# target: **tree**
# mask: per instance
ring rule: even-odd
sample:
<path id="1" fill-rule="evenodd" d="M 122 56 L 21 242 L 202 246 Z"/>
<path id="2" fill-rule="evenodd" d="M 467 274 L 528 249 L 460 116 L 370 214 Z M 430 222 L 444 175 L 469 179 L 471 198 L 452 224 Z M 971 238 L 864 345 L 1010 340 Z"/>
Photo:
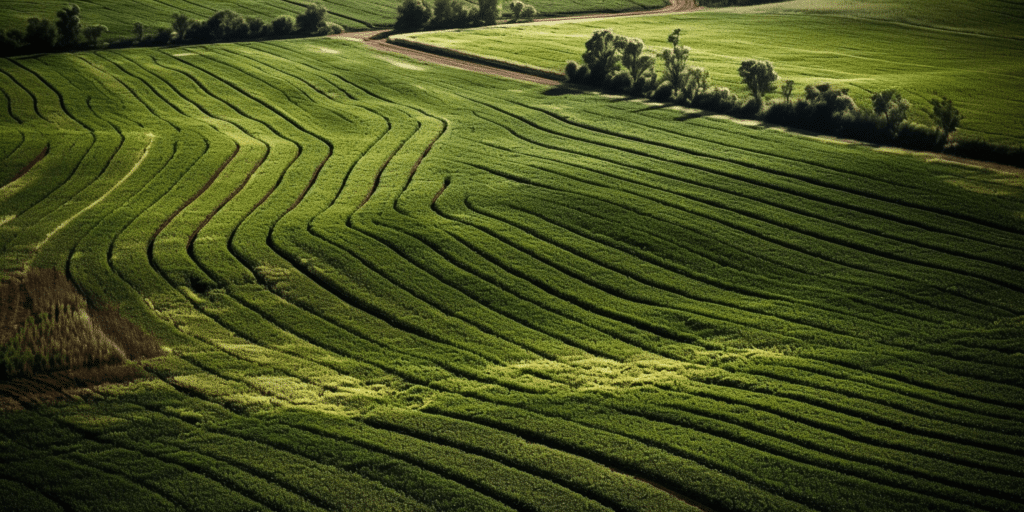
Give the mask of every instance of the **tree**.
<path id="1" fill-rule="evenodd" d="M 282 15 L 272 21 L 271 28 L 272 33 L 278 37 L 285 37 L 289 35 L 294 31 L 295 20 L 292 16 Z"/>
<path id="2" fill-rule="evenodd" d="M 49 51 L 53 49 L 57 39 L 57 30 L 53 23 L 48 20 L 36 18 L 31 18 L 27 20 L 27 26 L 23 41 L 28 47 L 30 51 Z"/>
<path id="3" fill-rule="evenodd" d="M 633 83 L 637 83 L 644 76 L 652 73 L 653 67 L 655 63 L 655 58 L 650 55 L 643 55 L 644 45 L 642 40 L 635 38 L 629 38 L 623 46 L 621 60 L 622 64 L 628 71 L 631 77 Z"/>
<path id="4" fill-rule="evenodd" d="M 786 103 L 790 103 L 790 99 L 791 95 L 794 85 L 794 80 L 787 80 L 783 86 L 782 85 L 781 91 L 786 102 Z"/>
<path id="5" fill-rule="evenodd" d="M 935 98 L 929 101 L 933 106 L 933 112 L 929 114 L 947 136 L 958 128 L 962 120 L 962 116 L 958 109 L 954 107 L 951 99 L 944 96 L 940 99 Z"/>
<path id="6" fill-rule="evenodd" d="M 176 34 L 178 41 L 184 41 L 188 36 L 188 32 L 194 28 L 199 23 L 182 13 L 174 13 L 172 17 L 171 27 Z"/>
<path id="7" fill-rule="evenodd" d="M 97 45 L 99 37 L 104 33 L 108 31 L 107 27 L 103 25 L 94 25 L 83 28 L 82 32 L 87 44 L 94 47 Z"/>
<path id="8" fill-rule="evenodd" d="M 894 133 L 899 125 L 905 120 L 912 105 L 909 101 L 901 97 L 895 88 L 881 91 L 872 95 L 872 101 L 874 112 L 880 116 L 884 116 L 888 129 Z"/>
<path id="9" fill-rule="evenodd" d="M 460 0 L 435 0 L 433 12 L 433 19 L 430 25 L 432 29 L 442 29 L 457 28 L 462 20 L 466 17 L 463 13 L 465 7 Z"/>
<path id="10" fill-rule="evenodd" d="M 774 71 L 771 62 L 765 61 L 749 60 L 742 62 L 738 71 L 742 81 L 751 91 L 755 99 L 758 103 L 762 103 L 764 95 L 775 90 L 776 86 L 774 82 L 778 79 L 778 75 Z"/>
<path id="11" fill-rule="evenodd" d="M 318 32 L 322 26 L 326 25 L 326 9 L 323 5 L 317 4 L 307 4 L 305 12 L 296 16 L 295 21 L 297 31 L 303 34 L 312 34 Z"/>
<path id="12" fill-rule="evenodd" d="M 671 97 L 675 98 L 684 87 L 686 80 L 686 65 L 690 51 L 689 47 L 679 45 L 679 37 L 682 30 L 677 28 L 669 35 L 668 41 L 674 46 L 670 49 L 663 50 L 662 57 L 665 63 L 666 73 L 665 77 L 671 88 Z"/>
<path id="13" fill-rule="evenodd" d="M 600 83 L 610 78 L 619 67 L 621 59 L 619 52 L 625 45 L 627 41 L 625 37 L 617 36 L 609 29 L 595 31 L 586 44 L 586 50 L 582 57 L 591 81 L 595 83 Z"/>
<path id="14" fill-rule="evenodd" d="M 500 0 L 478 0 L 479 10 L 477 16 L 478 23 L 482 25 L 495 25 L 500 17 L 501 15 L 501 9 Z"/>
<path id="15" fill-rule="evenodd" d="M 402 4 L 398 6 L 398 16 L 394 28 L 394 32 L 411 32 L 421 30 L 429 24 L 433 15 L 431 8 L 420 0 L 404 0 Z"/>
<path id="16" fill-rule="evenodd" d="M 72 4 L 60 9 L 57 13 L 57 19 L 56 26 L 58 33 L 57 45 L 61 47 L 72 47 L 78 44 L 79 36 L 82 29 L 80 14 L 81 10 L 77 4 Z"/>
<path id="17" fill-rule="evenodd" d="M 23 44 L 24 35 L 21 31 L 14 29 L 6 31 L 0 29 L 0 55 L 11 55 L 16 53 Z"/>
<path id="18" fill-rule="evenodd" d="M 509 4 L 513 15 L 510 21 L 511 23 L 515 23 L 521 19 L 531 21 L 537 14 L 537 10 L 531 5 L 526 4 L 519 0 L 514 0 Z"/>

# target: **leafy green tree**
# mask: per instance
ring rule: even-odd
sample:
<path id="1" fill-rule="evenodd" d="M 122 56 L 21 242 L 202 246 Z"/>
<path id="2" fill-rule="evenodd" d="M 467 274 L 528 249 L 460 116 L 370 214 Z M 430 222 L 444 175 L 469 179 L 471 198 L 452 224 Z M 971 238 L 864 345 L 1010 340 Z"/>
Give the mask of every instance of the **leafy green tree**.
<path id="1" fill-rule="evenodd" d="M 522 19 L 529 21 L 533 19 L 537 14 L 537 10 L 532 5 L 526 4 L 520 0 L 513 0 L 509 6 L 512 12 L 512 17 L 511 22 L 514 23 Z"/>
<path id="2" fill-rule="evenodd" d="M 931 117 L 947 136 L 958 128 L 963 118 L 959 110 L 953 106 L 952 100 L 944 96 L 940 99 L 936 98 L 930 100 L 934 110 L 930 113 Z"/>
<path id="3" fill-rule="evenodd" d="M 424 4 L 422 0 L 405 0 L 398 7 L 398 15 L 394 28 L 394 32 L 411 32 L 421 30 L 429 24 L 433 16 L 432 10 L 430 6 Z"/>
<path id="4" fill-rule="evenodd" d="M 790 98 L 793 90 L 794 84 L 794 80 L 787 80 L 782 87 L 781 91 L 786 102 L 786 103 L 790 103 Z"/>
<path id="5" fill-rule="evenodd" d="M 686 46 L 679 46 L 679 37 L 682 30 L 677 28 L 668 36 L 668 42 L 672 44 L 672 48 L 663 51 L 662 56 L 666 70 L 665 77 L 671 89 L 671 97 L 674 98 L 678 95 L 685 85 L 686 81 L 686 65 L 690 52 L 690 48 Z"/>
<path id="6" fill-rule="evenodd" d="M 759 103 L 763 103 L 763 96 L 776 88 L 775 81 L 778 80 L 778 76 L 774 71 L 771 62 L 766 61 L 748 60 L 743 62 L 738 71 L 742 81 L 749 88 L 755 99 Z"/>
<path id="7" fill-rule="evenodd" d="M 643 55 L 644 43 L 642 40 L 635 38 L 629 38 L 623 46 L 621 60 L 622 64 L 628 71 L 634 84 L 640 81 L 642 77 L 647 76 L 653 73 L 653 68 L 656 61 L 652 55 Z"/>
<path id="8" fill-rule="evenodd" d="M 501 7 L 500 0 L 478 0 L 479 10 L 477 16 L 477 23 L 483 25 L 495 25 L 501 16 Z"/>
<path id="9" fill-rule="evenodd" d="M 433 19 L 430 24 L 431 29 L 442 29 L 457 28 L 461 20 L 465 18 L 462 12 L 466 9 L 461 0 L 435 0 L 433 11 Z"/>
<path id="10" fill-rule="evenodd" d="M 37 18 L 28 18 L 24 38 L 24 42 L 29 51 L 49 51 L 53 49 L 58 37 L 57 30 L 54 24 L 49 20 Z"/>
<path id="11" fill-rule="evenodd" d="M 105 25 L 93 25 L 83 28 L 82 34 L 87 44 L 94 47 L 97 45 L 100 36 L 109 30 Z"/>
<path id="12" fill-rule="evenodd" d="M 15 29 L 10 30 L 0 30 L 0 55 L 10 55 L 14 54 L 19 50 L 23 43 L 24 37 L 24 33 Z"/>
<path id="13" fill-rule="evenodd" d="M 71 4 L 64 7 L 57 12 L 57 18 L 56 26 L 58 33 L 57 46 L 64 47 L 72 47 L 78 44 L 82 26 L 80 18 L 81 8 L 76 4 Z"/>
<path id="14" fill-rule="evenodd" d="M 322 27 L 326 25 L 326 9 L 323 5 L 315 4 L 308 4 L 304 13 L 298 15 L 295 19 L 296 30 L 302 34 L 313 34 L 318 32 Z"/>
<path id="15" fill-rule="evenodd" d="M 912 106 L 910 102 L 902 97 L 893 87 L 876 93 L 872 96 L 872 102 L 875 115 L 884 116 L 887 126 L 890 131 L 895 133 L 897 127 L 907 118 L 909 111 Z"/>
<path id="16" fill-rule="evenodd" d="M 189 36 L 188 32 L 198 25 L 197 21 L 188 17 L 188 16 L 183 13 L 176 13 L 172 15 L 171 29 L 177 34 L 178 41 L 185 41 Z"/>
<path id="17" fill-rule="evenodd" d="M 295 21 L 294 17 L 283 15 L 275 19 L 271 23 L 271 32 L 278 37 L 284 37 L 290 35 L 293 31 L 294 33 Z"/>
<path id="18" fill-rule="evenodd" d="M 586 44 L 586 51 L 582 56 L 591 81 L 595 83 L 601 83 L 609 79 L 619 68 L 621 59 L 620 50 L 626 45 L 627 39 L 622 36 L 617 36 L 609 29 L 595 31 Z"/>

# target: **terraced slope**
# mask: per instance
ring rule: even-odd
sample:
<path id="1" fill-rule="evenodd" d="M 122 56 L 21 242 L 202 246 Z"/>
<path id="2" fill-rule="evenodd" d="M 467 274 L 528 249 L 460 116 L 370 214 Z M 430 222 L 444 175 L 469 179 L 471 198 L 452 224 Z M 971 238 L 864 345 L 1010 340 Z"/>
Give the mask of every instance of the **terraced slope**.
<path id="1" fill-rule="evenodd" d="M 4 508 L 55 510 L 395 510 L 1020 510 L 1024 497 L 1024 358 L 1024 205 L 1020 178 L 812 139 L 595 95 L 573 95 L 374 53 L 355 42 L 319 39 L 172 49 L 77 53 L 0 61 L 0 252 L 6 267 L 61 267 L 92 300 L 112 301 L 165 340 L 172 353 L 147 366 L 156 378 L 124 387 L 103 387 L 81 401 L 0 413 L 0 491 Z"/>
<path id="2" fill-rule="evenodd" d="M 219 10 L 229 9 L 245 16 L 259 17 L 269 21 L 281 15 L 294 16 L 303 12 L 310 0 L 217 0 L 202 2 L 186 0 L 119 0 L 112 2 L 74 1 L 82 8 L 84 25 L 101 24 L 108 26 L 112 37 L 132 37 L 134 22 L 143 23 L 151 34 L 161 27 L 170 27 L 171 15 L 180 12 L 197 19 L 206 19 Z M 400 0 L 318 0 L 328 11 L 330 20 L 351 30 L 393 26 Z M 617 12 L 657 8 L 668 4 L 668 0 L 591 0 L 581 1 L 559 0 L 535 0 L 531 3 L 545 15 L 591 12 Z M 34 17 L 54 19 L 55 13 L 70 2 L 62 0 L 21 1 L 4 1 L 4 7 L 0 12 L 0 29 L 25 29 L 27 19 Z"/>

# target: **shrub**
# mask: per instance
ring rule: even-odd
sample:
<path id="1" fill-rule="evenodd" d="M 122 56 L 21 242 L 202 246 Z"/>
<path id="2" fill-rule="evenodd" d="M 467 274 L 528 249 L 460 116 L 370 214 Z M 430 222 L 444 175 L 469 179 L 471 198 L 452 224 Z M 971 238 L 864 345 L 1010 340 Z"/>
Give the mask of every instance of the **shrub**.
<path id="1" fill-rule="evenodd" d="M 108 31 L 107 27 L 103 25 L 92 25 L 82 30 L 82 34 L 87 44 L 93 47 L 97 45 L 99 37 L 104 33 Z"/>

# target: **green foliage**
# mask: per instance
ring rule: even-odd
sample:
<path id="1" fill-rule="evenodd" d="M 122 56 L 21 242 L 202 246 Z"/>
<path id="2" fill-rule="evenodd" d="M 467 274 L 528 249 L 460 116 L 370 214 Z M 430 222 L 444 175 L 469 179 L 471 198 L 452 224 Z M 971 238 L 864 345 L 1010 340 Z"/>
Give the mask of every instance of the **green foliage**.
<path id="1" fill-rule="evenodd" d="M 55 24 L 58 32 L 58 36 L 56 42 L 57 46 L 69 48 L 77 46 L 83 29 L 80 17 L 81 9 L 77 4 L 73 4 L 60 9 L 57 13 L 57 20 Z"/>
<path id="2" fill-rule="evenodd" d="M 741 80 L 749 89 L 757 102 L 760 103 L 764 101 L 764 95 L 774 91 L 777 87 L 775 83 L 778 79 L 771 62 L 765 61 L 747 60 L 742 62 L 738 70 Z"/>
<path id="3" fill-rule="evenodd" d="M 933 108 L 930 114 L 932 118 L 947 136 L 958 128 L 963 118 L 959 110 L 953 106 L 953 101 L 944 96 L 940 99 L 936 98 L 929 100 Z"/>
<path id="4" fill-rule="evenodd" d="M 398 7 L 398 16 L 395 21 L 394 27 L 394 31 L 399 33 L 419 31 L 424 29 L 430 23 L 433 16 L 433 10 L 421 0 L 404 0 Z M 452 0 L 440 0 L 444 2 L 449 2 Z"/>
<path id="5" fill-rule="evenodd" d="M 508 5 L 512 13 L 511 23 L 515 23 L 521 20 L 526 21 L 531 21 L 539 14 L 536 8 L 532 5 L 526 4 L 520 0 L 514 0 Z"/>
<path id="6" fill-rule="evenodd" d="M 910 102 L 902 97 L 896 89 L 888 89 L 875 93 L 872 97 L 872 103 L 875 114 L 884 117 L 886 124 L 891 131 L 897 130 L 900 124 L 905 121 L 912 106 Z"/>

